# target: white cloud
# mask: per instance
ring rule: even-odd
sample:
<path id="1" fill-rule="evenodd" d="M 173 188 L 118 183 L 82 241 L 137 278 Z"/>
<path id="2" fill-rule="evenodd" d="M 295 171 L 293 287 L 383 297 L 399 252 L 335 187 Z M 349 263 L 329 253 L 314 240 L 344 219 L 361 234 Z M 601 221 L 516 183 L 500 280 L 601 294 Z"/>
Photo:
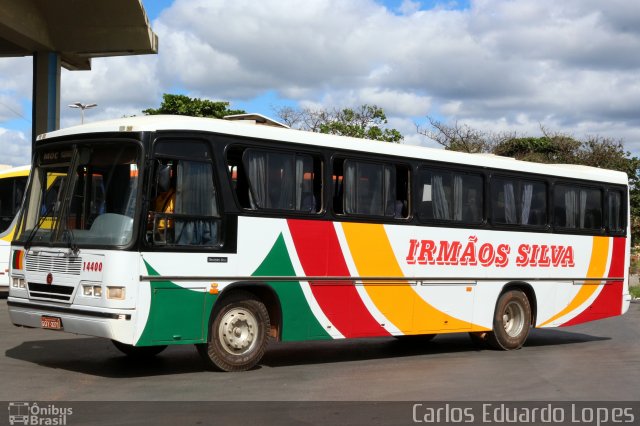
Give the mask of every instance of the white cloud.
<path id="1" fill-rule="evenodd" d="M 409 0 L 403 0 L 399 8 L 399 11 L 403 14 L 408 15 L 412 14 L 416 12 L 420 9 L 420 3 L 415 1 Z"/>
<path id="2" fill-rule="evenodd" d="M 32 59 L 29 57 L 19 57 L 17 58 L 0 58 L 0 83 L 0 93 L 13 93 L 20 97 L 31 98 L 32 76 Z"/>
<path id="3" fill-rule="evenodd" d="M 85 119 L 93 121 L 103 119 L 118 118 L 129 115 L 141 115 L 142 108 L 157 107 L 159 103 L 161 87 L 157 79 L 156 70 L 158 57 L 154 55 L 120 57 L 93 59 L 91 71 L 69 71 L 63 70 L 61 77 L 61 127 L 78 124 L 80 119 L 79 109 L 71 109 L 67 107 L 70 103 L 78 102 L 99 104 L 96 108 L 85 111 Z"/>
<path id="4" fill-rule="evenodd" d="M 581 122 L 604 123 L 600 133 L 605 133 L 613 122 L 624 123 L 615 128 L 633 126 L 640 97 L 636 75 L 640 64 L 640 36 L 627 15 L 640 16 L 639 9 L 617 2 L 628 14 L 616 14 L 596 2 L 536 0 L 509 2 L 494 0 L 477 1 L 467 10 L 435 9 L 421 12 L 412 1 L 402 2 L 399 16 L 372 1 L 345 2 L 338 0 L 308 1 L 302 9 L 297 2 L 265 0 L 257 6 L 247 0 L 238 0 L 231 3 L 203 1 L 177 1 L 157 26 L 161 39 L 173 52 L 160 63 L 162 78 L 174 84 L 177 80 L 191 91 L 208 97 L 249 98 L 271 89 L 304 105 L 337 106 L 376 103 L 384 108 L 388 116 L 413 117 L 434 114 L 470 122 L 487 122 L 522 129 L 522 116 L 530 123 L 548 122 L 564 128 L 581 128 Z"/>
<path id="5" fill-rule="evenodd" d="M 21 132 L 7 129 L 0 127 L 0 152 L 2 152 L 0 163 L 15 166 L 30 164 L 31 150 L 31 141 Z"/>
<path id="6" fill-rule="evenodd" d="M 24 116 L 20 102 L 20 98 L 16 96 L 11 96 L 4 94 L 0 93 L 0 122 L 8 121 L 13 120 L 17 118 L 24 118 Z"/>
<path id="7" fill-rule="evenodd" d="M 243 103 L 269 92 L 304 106 L 353 106 L 363 103 L 378 104 L 411 144 L 417 141 L 412 123 L 429 114 L 444 120 L 457 120 L 471 125 L 536 134 L 539 124 L 578 135 L 584 133 L 624 138 L 628 149 L 640 154 L 640 54 L 640 3 L 623 0 L 566 0 L 472 1 L 469 9 L 457 10 L 445 2 L 430 10 L 420 10 L 415 0 L 404 0 L 393 11 L 372 0 L 260 0 L 178 0 L 152 24 L 161 42 L 158 56 L 94 59 L 92 72 L 63 72 L 62 125 L 77 124 L 79 112 L 66 108 L 67 102 L 97 102 L 100 107 L 87 113 L 87 119 L 111 118 L 140 113 L 141 109 L 158 106 L 161 93 L 183 91 L 188 95 Z M 0 101 L 14 106 L 21 105 L 20 97 L 30 97 L 30 62 L 9 62 L 0 61 Z M 270 113 L 269 105 L 260 113 Z M 0 110 L 0 121 L 7 117 Z"/>

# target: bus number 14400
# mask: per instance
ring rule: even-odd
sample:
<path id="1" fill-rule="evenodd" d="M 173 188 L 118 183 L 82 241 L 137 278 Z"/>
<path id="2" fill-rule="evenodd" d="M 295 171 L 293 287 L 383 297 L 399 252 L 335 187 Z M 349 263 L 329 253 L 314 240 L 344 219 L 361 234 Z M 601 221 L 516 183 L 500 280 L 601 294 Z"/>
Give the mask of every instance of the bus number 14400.
<path id="1" fill-rule="evenodd" d="M 83 271 L 96 272 L 102 272 L 103 265 L 102 262 L 83 262 Z"/>

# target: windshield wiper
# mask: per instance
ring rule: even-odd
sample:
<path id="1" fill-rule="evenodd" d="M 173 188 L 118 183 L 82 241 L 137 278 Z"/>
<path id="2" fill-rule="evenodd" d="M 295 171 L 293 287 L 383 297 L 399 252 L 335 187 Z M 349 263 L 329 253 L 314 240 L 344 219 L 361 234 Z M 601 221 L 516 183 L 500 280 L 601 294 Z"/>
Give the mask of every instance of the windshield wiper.
<path id="1" fill-rule="evenodd" d="M 62 235 L 63 241 L 67 240 L 69 244 L 69 250 L 70 250 L 69 254 L 72 254 L 77 257 L 77 256 L 79 249 L 76 243 L 74 235 L 73 230 L 67 227 L 63 230 Z"/>

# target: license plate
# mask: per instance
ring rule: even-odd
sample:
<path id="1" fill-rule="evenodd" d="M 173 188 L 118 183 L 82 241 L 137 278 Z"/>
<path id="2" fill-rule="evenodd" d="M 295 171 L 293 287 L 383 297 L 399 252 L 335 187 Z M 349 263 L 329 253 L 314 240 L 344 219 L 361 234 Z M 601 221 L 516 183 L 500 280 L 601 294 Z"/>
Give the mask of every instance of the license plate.
<path id="1" fill-rule="evenodd" d="M 42 316 L 41 317 L 41 324 L 42 328 L 47 329 L 60 330 L 62 329 L 62 325 L 61 318 L 56 317 Z"/>

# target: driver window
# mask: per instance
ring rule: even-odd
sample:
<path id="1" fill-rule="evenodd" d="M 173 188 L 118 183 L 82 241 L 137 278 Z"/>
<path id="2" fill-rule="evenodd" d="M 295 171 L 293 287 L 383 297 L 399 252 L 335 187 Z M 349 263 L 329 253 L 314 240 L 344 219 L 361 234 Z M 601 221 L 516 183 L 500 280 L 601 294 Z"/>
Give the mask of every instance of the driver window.
<path id="1" fill-rule="evenodd" d="M 202 155 L 198 160 L 178 158 L 159 158 L 156 162 L 152 184 L 149 218 L 147 227 L 148 239 L 154 245 L 189 246 L 211 246 L 218 245 L 220 241 L 220 228 L 221 222 L 217 200 L 218 198 L 213 176 L 213 167 L 208 150 L 203 143 L 182 142 L 178 144 L 198 145 L 206 150 L 206 155 Z"/>

